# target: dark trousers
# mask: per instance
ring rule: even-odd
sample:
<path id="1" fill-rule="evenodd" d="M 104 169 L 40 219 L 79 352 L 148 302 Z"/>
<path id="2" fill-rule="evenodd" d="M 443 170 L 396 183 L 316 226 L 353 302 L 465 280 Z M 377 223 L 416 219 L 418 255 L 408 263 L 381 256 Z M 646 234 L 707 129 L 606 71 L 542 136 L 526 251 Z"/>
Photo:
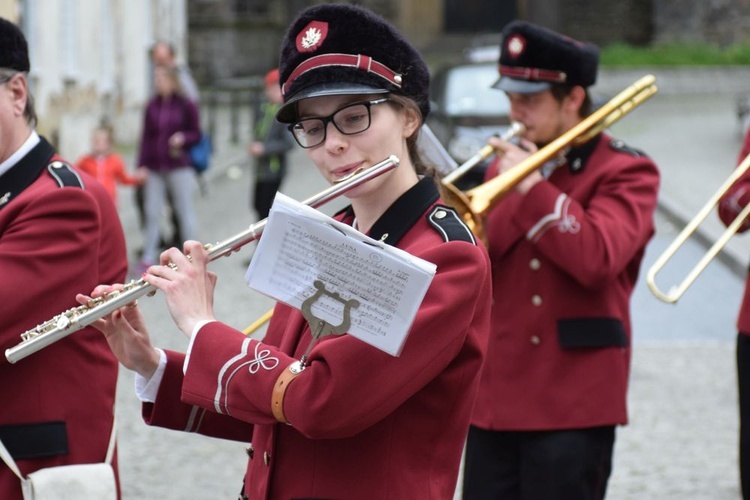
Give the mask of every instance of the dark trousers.
<path id="1" fill-rule="evenodd" d="M 740 482 L 743 499 L 750 500 L 750 336 L 740 332 L 737 337 L 736 352 L 736 358 L 738 381 L 739 419 L 739 462 Z"/>
<path id="2" fill-rule="evenodd" d="M 277 192 L 281 184 L 282 178 L 277 180 L 263 181 L 256 182 L 254 186 L 253 202 L 254 208 L 260 220 L 267 218 Z"/>
<path id="3" fill-rule="evenodd" d="M 488 431 L 472 426 L 467 438 L 463 488 L 463 499 L 471 500 L 599 500 L 604 498 L 608 479 L 611 472 L 615 432 L 614 426 L 555 431 Z"/>

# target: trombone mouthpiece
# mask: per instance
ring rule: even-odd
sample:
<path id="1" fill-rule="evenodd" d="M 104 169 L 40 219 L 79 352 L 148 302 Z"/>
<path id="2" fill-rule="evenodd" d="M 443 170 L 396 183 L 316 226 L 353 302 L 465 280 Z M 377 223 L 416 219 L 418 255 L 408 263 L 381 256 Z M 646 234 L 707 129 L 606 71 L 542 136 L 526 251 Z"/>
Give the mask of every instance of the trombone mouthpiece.
<path id="1" fill-rule="evenodd" d="M 502 139 L 507 141 L 514 138 L 518 137 L 524 133 L 526 129 L 524 125 L 521 122 L 513 121 L 509 129 L 501 137 Z"/>

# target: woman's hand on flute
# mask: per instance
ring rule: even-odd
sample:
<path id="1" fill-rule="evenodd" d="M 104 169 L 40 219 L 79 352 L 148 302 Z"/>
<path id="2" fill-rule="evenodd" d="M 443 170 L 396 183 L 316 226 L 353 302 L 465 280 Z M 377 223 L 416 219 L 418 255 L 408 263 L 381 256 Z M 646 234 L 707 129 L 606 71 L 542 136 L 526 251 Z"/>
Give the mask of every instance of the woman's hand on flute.
<path id="1" fill-rule="evenodd" d="M 90 325 L 103 333 L 113 353 L 122 365 L 146 378 L 150 378 L 158 367 L 160 355 L 158 350 L 153 347 L 141 313 L 135 301 L 95 321 Z M 76 295 L 76 300 L 81 304 L 87 304 L 90 300 L 110 293 L 116 290 L 122 289 L 122 285 L 99 285 L 91 292 L 91 297 L 81 294 Z"/>
<path id="2" fill-rule="evenodd" d="M 207 271 L 208 253 L 201 243 L 196 241 L 187 241 L 184 245 L 184 253 L 175 248 L 171 248 L 163 252 L 160 257 L 161 265 L 151 266 L 142 278 L 147 282 L 162 291 L 165 295 L 168 308 L 173 319 L 180 330 L 189 338 L 194 334 L 194 328 L 198 322 L 215 320 L 213 305 L 214 291 L 217 278 L 215 273 Z"/>

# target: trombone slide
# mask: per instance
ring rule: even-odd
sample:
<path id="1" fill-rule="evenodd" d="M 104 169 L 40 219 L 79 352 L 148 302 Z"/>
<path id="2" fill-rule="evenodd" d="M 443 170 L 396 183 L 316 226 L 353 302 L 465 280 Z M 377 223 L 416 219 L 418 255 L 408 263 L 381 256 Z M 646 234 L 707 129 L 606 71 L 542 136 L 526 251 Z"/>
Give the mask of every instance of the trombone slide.
<path id="1" fill-rule="evenodd" d="M 748 155 L 694 217 L 688 222 L 684 228 L 648 270 L 646 277 L 647 284 L 652 293 L 660 300 L 669 303 L 674 303 L 678 301 L 690 286 L 720 252 L 737 232 L 750 215 L 750 204 L 746 205 L 722 234 L 678 285 L 671 286 L 668 292 L 662 291 L 656 283 L 656 276 L 679 249 L 695 232 L 699 226 L 717 206 L 721 198 L 731 187 L 750 167 L 750 155 Z"/>
<path id="2" fill-rule="evenodd" d="M 452 184 L 475 166 L 489 157 L 494 153 L 494 148 L 489 145 L 486 145 L 464 163 L 448 174 L 441 179 L 441 184 Z M 524 125 L 519 122 L 514 122 L 511 126 L 501 137 L 502 140 L 508 141 L 522 134 L 525 129 Z"/>
<path id="3" fill-rule="evenodd" d="M 157 291 L 155 287 L 140 279 L 125 284 L 122 290 L 116 291 L 93 300 L 88 304 L 67 310 L 35 328 L 21 334 L 22 342 L 5 351 L 6 359 L 12 364 L 73 333 L 86 327 L 101 318 L 147 294 L 152 295 Z M 364 170 L 355 172 L 352 176 L 341 180 L 323 191 L 307 199 L 303 203 L 313 208 L 318 208 L 348 191 L 397 167 L 400 161 L 398 157 L 392 156 Z M 267 221 L 266 219 L 253 224 L 247 229 L 219 243 L 206 245 L 209 262 L 223 256 L 228 256 L 237 251 L 243 246 L 260 238 Z"/>

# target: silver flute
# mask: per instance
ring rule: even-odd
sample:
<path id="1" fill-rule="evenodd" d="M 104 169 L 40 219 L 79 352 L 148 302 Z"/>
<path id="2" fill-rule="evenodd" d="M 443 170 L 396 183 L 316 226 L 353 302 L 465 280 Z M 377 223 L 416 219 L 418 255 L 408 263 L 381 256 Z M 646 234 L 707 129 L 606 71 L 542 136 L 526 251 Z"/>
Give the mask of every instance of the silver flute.
<path id="1" fill-rule="evenodd" d="M 122 289 L 91 300 L 86 304 L 70 309 L 57 315 L 36 327 L 21 334 L 21 343 L 5 351 L 5 356 L 10 363 L 14 363 L 73 333 L 86 327 L 101 318 L 145 295 L 153 295 L 157 289 L 141 279 L 124 284 Z M 316 209 L 348 191 L 369 181 L 397 167 L 400 161 L 394 154 L 386 159 L 366 169 L 359 169 L 328 188 L 302 202 L 306 205 Z M 229 256 L 245 245 L 260 238 L 267 221 L 264 219 L 255 223 L 245 230 L 221 242 L 206 245 L 209 262 L 224 256 Z"/>

